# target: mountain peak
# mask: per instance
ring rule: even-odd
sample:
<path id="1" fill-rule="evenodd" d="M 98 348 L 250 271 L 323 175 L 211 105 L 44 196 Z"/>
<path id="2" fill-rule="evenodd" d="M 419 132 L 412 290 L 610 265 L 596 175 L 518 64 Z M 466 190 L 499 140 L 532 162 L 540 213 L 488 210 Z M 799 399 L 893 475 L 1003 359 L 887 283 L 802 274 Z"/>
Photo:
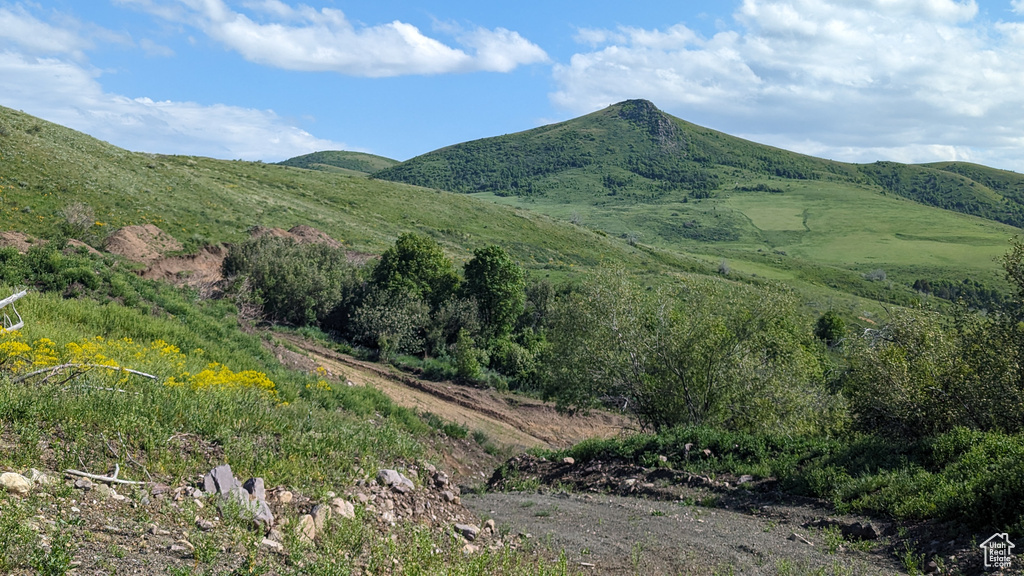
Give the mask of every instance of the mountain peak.
<path id="1" fill-rule="evenodd" d="M 652 102 L 642 99 L 633 99 L 618 103 L 612 107 L 618 111 L 618 116 L 644 131 L 654 138 L 663 149 L 670 149 L 677 147 L 681 135 L 676 124 L 669 115 L 657 108 Z"/>

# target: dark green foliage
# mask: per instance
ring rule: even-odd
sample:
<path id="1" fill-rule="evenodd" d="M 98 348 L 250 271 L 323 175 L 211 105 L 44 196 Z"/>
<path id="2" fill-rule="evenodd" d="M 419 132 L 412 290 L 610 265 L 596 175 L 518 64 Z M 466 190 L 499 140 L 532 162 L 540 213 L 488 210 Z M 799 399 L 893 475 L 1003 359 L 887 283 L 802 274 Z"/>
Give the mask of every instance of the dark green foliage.
<path id="1" fill-rule="evenodd" d="M 859 168 L 869 181 L 882 187 L 885 191 L 929 205 L 983 217 L 1015 226 L 1024 225 L 1024 195 L 1018 191 L 1024 188 L 1024 178 L 1017 177 L 1013 192 L 1009 183 L 1002 186 L 1007 195 L 1002 197 L 986 184 L 997 182 L 991 178 L 985 178 L 978 172 L 961 170 L 962 174 L 949 167 L 945 170 L 928 166 L 906 165 L 890 162 L 876 162 Z M 981 181 L 974 180 L 969 175 L 981 176 Z"/>
<path id="2" fill-rule="evenodd" d="M 371 276 L 371 283 L 374 290 L 402 294 L 425 301 L 434 309 L 438 307 L 455 293 L 459 283 L 459 279 L 451 259 L 446 256 L 440 246 L 432 238 L 411 233 L 407 233 L 400 236 L 394 245 L 383 253 Z"/>
<path id="3" fill-rule="evenodd" d="M 846 326 L 845 322 L 841 316 L 833 310 L 829 310 L 819 317 L 815 326 L 815 337 L 824 342 L 831 348 L 837 346 L 846 336 Z"/>
<path id="4" fill-rule="evenodd" d="M 446 355 L 456 342 L 460 331 L 465 330 L 473 337 L 479 336 L 481 329 L 478 307 L 474 299 L 451 298 L 442 304 L 432 315 L 426 330 L 427 353 L 439 356 Z"/>
<path id="5" fill-rule="evenodd" d="M 271 321 L 298 326 L 323 324 L 333 312 L 337 316 L 339 307 L 345 308 L 357 298 L 361 284 L 356 267 L 349 263 L 344 250 L 320 244 L 300 244 L 288 239 L 266 235 L 233 246 L 224 264 L 224 274 L 240 282 L 247 279 L 254 299 L 261 305 L 266 318 Z M 335 318 L 333 322 L 340 325 L 341 320 Z"/>
<path id="6" fill-rule="evenodd" d="M 421 352 L 423 345 L 422 332 L 429 320 L 429 310 L 424 302 L 407 293 L 377 290 L 370 293 L 353 314 L 349 333 L 353 335 L 355 342 L 377 349 L 381 360 L 390 361 L 396 354 Z"/>
<path id="7" fill-rule="evenodd" d="M 586 408 L 604 397 L 624 397 L 643 425 L 659 430 L 683 424 L 724 426 L 742 430 L 824 431 L 839 422 L 839 402 L 823 388 L 823 366 L 816 350 L 792 321 L 794 302 L 789 294 L 775 289 L 729 290 L 716 283 L 689 282 L 675 294 L 647 294 L 619 274 L 608 273 L 580 291 L 565 295 L 554 310 L 542 361 L 546 394 L 564 408 Z"/>
<path id="8" fill-rule="evenodd" d="M 467 262 L 464 268 L 464 282 L 461 290 L 466 297 L 475 299 L 478 306 L 480 318 L 489 337 L 501 337 L 510 334 L 523 310 L 525 298 L 525 279 L 523 269 L 499 246 L 492 245 L 475 251 L 472 259 Z"/>
<path id="9" fill-rule="evenodd" d="M 829 177 L 860 179 L 853 166 L 808 157 L 752 143 L 693 125 L 666 114 L 646 100 L 629 100 L 580 118 L 515 134 L 463 143 L 438 150 L 376 173 L 374 177 L 460 192 L 489 191 L 501 195 L 565 197 L 572 192 L 568 189 L 584 180 L 593 186 L 582 185 L 592 193 L 602 192 L 625 201 L 659 201 L 672 194 L 706 199 L 719 187 L 723 168 L 737 168 L 775 177 L 802 179 Z"/>
<path id="10" fill-rule="evenodd" d="M 456 343 L 454 349 L 454 357 L 457 377 L 463 381 L 472 382 L 479 380 L 482 376 L 481 365 L 481 351 L 477 349 L 473 340 L 466 329 L 461 329 L 458 334 Z"/>
<path id="11" fill-rule="evenodd" d="M 966 278 L 959 282 L 946 279 L 917 279 L 912 286 L 917 291 L 953 302 L 962 302 L 970 308 L 994 310 L 1003 309 L 1008 303 L 1006 294 L 1002 289 L 993 287 L 974 279 Z"/>

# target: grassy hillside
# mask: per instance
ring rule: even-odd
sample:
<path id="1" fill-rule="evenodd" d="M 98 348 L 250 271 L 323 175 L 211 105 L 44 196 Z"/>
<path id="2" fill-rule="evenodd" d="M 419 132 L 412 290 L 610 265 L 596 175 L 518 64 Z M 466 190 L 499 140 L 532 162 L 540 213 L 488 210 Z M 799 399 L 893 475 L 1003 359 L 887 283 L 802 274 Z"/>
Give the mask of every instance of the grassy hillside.
<path id="1" fill-rule="evenodd" d="M 1024 177 L 1006 171 L 986 178 L 962 164 L 922 166 L 883 162 L 867 165 L 855 165 L 811 157 L 740 139 L 672 117 L 645 100 L 630 100 L 574 120 L 513 134 L 469 142 L 437 150 L 376 173 L 375 177 L 462 192 L 483 192 L 612 206 L 667 203 L 710 197 L 725 191 L 782 191 L 783 183 L 796 181 L 833 182 L 866 186 L 927 204 L 1018 226 L 1024 223 L 1024 206 L 1019 191 L 1024 188 Z"/>
<path id="2" fill-rule="evenodd" d="M 346 151 L 321 151 L 295 157 L 278 163 L 282 165 L 308 169 L 336 172 L 353 172 L 367 174 L 379 171 L 398 164 L 398 161 L 370 154 Z"/>
<path id="3" fill-rule="evenodd" d="M 920 279 L 940 279 L 951 282 L 975 281 L 1002 286 L 994 259 L 1006 250 L 1006 243 L 1023 222 L 1024 176 L 962 163 L 917 166 L 887 163 L 855 165 L 814 158 L 736 138 L 671 117 L 645 101 L 628 101 L 577 119 L 519 133 L 450 146 L 376 173 L 374 177 L 473 194 L 479 198 L 533 210 L 667 250 L 703 255 L 711 263 L 726 258 L 735 270 L 786 280 L 806 276 L 810 266 L 821 265 L 862 275 L 882 269 L 888 278 L 909 285 Z M 830 270 L 816 270 L 810 279 L 833 275 Z"/>
<path id="4" fill-rule="evenodd" d="M 556 174 L 576 186 L 567 197 L 550 194 L 511 196 L 480 193 L 484 198 L 517 205 L 510 208 L 462 195 L 352 175 L 258 163 L 133 153 L 13 110 L 0 108 L 0 207 L 4 228 L 45 236 L 59 232 L 65 220 L 61 210 L 76 202 L 92 207 L 96 221 L 87 238 L 97 245 L 107 232 L 125 224 L 154 223 L 193 249 L 203 244 L 241 241 L 253 225 L 285 227 L 304 224 L 323 229 L 353 250 L 380 253 L 402 232 L 414 231 L 434 236 L 457 261 L 466 261 L 473 250 L 489 243 L 501 244 L 534 273 L 560 278 L 601 265 L 620 266 L 656 285 L 689 272 L 716 274 L 725 259 L 732 279 L 757 282 L 761 277 L 783 280 L 802 292 L 814 310 L 838 306 L 854 317 L 878 308 L 861 298 L 910 304 L 919 298 L 910 287 L 919 279 L 960 283 L 966 276 L 996 286 L 1001 280 L 993 257 L 1003 252 L 1013 228 L 877 194 L 875 187 L 849 184 L 849 166 L 772 150 L 762 162 L 820 175 L 816 180 L 761 179 L 761 189 L 749 180 L 728 192 L 722 186 L 708 199 L 690 199 L 689 192 L 669 191 L 657 202 L 625 201 L 627 194 L 604 196 L 587 204 L 582 191 L 589 181 Z M 885 282 L 868 280 L 863 275 L 880 268 L 889 275 Z M 597 117 L 614 129 L 624 124 L 606 113 Z M 567 129 L 558 125 L 537 130 L 556 132 Z"/>

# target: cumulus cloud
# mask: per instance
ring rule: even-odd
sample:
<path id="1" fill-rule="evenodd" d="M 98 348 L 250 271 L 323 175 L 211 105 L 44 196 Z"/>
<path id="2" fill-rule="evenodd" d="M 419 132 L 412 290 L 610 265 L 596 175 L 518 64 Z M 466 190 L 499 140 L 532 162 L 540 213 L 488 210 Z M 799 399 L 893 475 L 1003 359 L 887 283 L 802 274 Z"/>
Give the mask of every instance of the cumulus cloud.
<path id="1" fill-rule="evenodd" d="M 385 77 L 407 75 L 426 75 L 480 71 L 508 72 L 522 65 L 545 62 L 549 59 L 544 51 L 515 32 L 500 28 L 494 30 L 478 29 L 461 37 L 461 44 L 471 52 L 450 46 L 424 34 L 415 26 L 397 20 L 374 26 L 357 26 L 348 20 L 342 11 L 329 8 L 315 9 L 306 5 L 293 6 L 277 0 L 250 1 L 243 5 L 250 13 L 237 12 L 222 0 L 180 0 L 173 2 L 150 0 L 118 0 L 124 4 L 134 5 L 161 17 L 194 26 L 251 62 L 284 69 L 306 71 L 331 71 L 359 77 Z"/>
<path id="2" fill-rule="evenodd" d="M 99 81 L 101 73 L 82 61 L 82 49 L 90 46 L 88 41 L 70 33 L 64 36 L 54 36 L 45 42 L 15 41 L 14 48 L 0 52 L 0 104 L 76 129 L 130 150 L 176 154 L 202 155 L 221 158 L 279 160 L 316 150 L 346 148 L 345 144 L 320 139 L 291 124 L 271 111 L 224 105 L 204 105 L 193 102 L 156 101 L 145 97 L 134 98 L 104 91 Z M 35 18 L 22 7 L 11 10 L 0 10 L 0 22 L 9 22 L 13 15 L 26 30 L 57 30 L 50 25 Z M 15 33 L 1 23 L 0 30 L 10 38 Z"/>
<path id="3" fill-rule="evenodd" d="M 1024 168 L 1019 152 L 1024 131 L 1024 25 L 1019 22 L 982 23 L 974 0 L 744 0 L 735 12 L 733 28 L 705 38 L 680 24 L 661 30 L 626 28 L 603 32 L 589 30 L 578 38 L 592 47 L 553 69 L 559 89 L 551 97 L 556 104 L 576 112 L 590 111 L 627 98 L 645 97 L 678 116 L 764 142 L 791 147 L 803 152 L 854 161 L 966 159 L 1019 169 Z"/>

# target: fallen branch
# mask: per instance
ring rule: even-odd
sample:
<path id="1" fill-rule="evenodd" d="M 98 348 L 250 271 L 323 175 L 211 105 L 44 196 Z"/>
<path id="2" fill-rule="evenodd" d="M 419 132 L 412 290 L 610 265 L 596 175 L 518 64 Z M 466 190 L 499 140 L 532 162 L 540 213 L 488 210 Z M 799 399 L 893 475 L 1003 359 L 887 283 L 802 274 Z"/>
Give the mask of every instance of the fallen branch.
<path id="1" fill-rule="evenodd" d="M 141 481 L 134 481 L 121 479 L 117 478 L 119 471 L 119 465 L 115 463 L 115 469 L 112 476 L 105 476 L 92 474 L 76 470 L 70 469 L 65 470 L 65 474 L 73 475 L 103 482 L 135 485 L 150 484 L 153 482 Z"/>
<path id="2" fill-rule="evenodd" d="M 41 369 L 20 376 L 12 381 L 12 383 L 19 383 L 31 377 L 50 372 L 48 378 L 64 370 L 71 368 L 102 368 L 124 372 L 152 379 L 157 381 L 157 376 L 121 367 L 98 364 L 69 363 Z"/>

